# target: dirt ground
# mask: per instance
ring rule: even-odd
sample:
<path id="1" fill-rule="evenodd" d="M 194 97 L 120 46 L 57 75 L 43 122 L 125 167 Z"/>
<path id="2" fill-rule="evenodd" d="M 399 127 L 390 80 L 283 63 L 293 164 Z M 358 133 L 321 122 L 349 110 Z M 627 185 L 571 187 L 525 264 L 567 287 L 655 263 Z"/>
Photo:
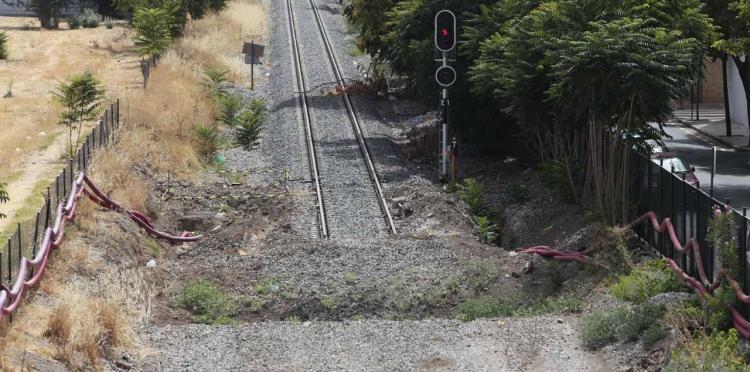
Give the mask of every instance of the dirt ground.
<path id="1" fill-rule="evenodd" d="M 131 31 L 124 23 L 116 23 L 111 30 L 102 25 L 95 29 L 68 30 L 64 23 L 61 30 L 40 30 L 36 19 L 20 17 L 0 17 L 0 30 L 8 35 L 9 60 L 0 61 L 0 96 L 13 94 L 6 98 L 0 98 L 0 124 L 3 134 L 0 138 L 0 181 L 8 184 L 7 189 L 11 198 L 10 202 L 2 206 L 3 212 L 12 218 L 0 220 L 0 231 L 6 230 L 14 221 L 15 212 L 26 204 L 37 202 L 32 199 L 35 186 L 46 183 L 60 171 L 66 139 L 56 120 L 59 109 L 54 105 L 52 93 L 58 84 L 68 76 L 89 71 L 102 80 L 109 98 L 113 100 L 123 97 L 127 91 L 140 89 L 142 82 L 138 55 L 132 50 Z"/>

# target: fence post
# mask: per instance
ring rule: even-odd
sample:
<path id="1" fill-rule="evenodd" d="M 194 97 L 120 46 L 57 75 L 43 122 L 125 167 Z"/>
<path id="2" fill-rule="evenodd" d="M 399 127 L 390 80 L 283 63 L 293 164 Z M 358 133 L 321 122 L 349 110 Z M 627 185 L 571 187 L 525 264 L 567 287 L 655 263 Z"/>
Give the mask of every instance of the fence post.
<path id="1" fill-rule="evenodd" d="M 49 227 L 49 225 L 51 218 L 51 200 L 50 189 L 48 186 L 47 191 L 46 214 L 45 223 L 45 228 L 44 230 L 46 235 L 46 231 Z"/>
<path id="2" fill-rule="evenodd" d="M 683 173 L 682 176 L 682 237 L 682 244 L 686 246 L 687 240 L 687 192 L 686 173 Z M 681 259 L 682 269 L 687 270 L 686 252 L 683 252 Z"/>
<path id="3" fill-rule="evenodd" d="M 67 172 L 65 168 L 63 171 L 63 182 L 62 186 L 63 188 L 62 199 L 66 199 L 65 198 L 67 194 Z"/>
<path id="4" fill-rule="evenodd" d="M 116 117 L 117 127 L 119 131 L 120 125 L 120 99 L 118 98 L 116 102 Z"/>
<path id="5" fill-rule="evenodd" d="M 8 239 L 7 247 L 8 263 L 8 286 L 11 287 L 12 285 L 12 239 Z"/>
<path id="6" fill-rule="evenodd" d="M 23 256 L 22 245 L 22 230 L 21 223 L 17 223 L 17 232 L 18 240 L 17 238 L 18 246 L 18 250 L 19 270 L 20 268 L 20 262 Z"/>

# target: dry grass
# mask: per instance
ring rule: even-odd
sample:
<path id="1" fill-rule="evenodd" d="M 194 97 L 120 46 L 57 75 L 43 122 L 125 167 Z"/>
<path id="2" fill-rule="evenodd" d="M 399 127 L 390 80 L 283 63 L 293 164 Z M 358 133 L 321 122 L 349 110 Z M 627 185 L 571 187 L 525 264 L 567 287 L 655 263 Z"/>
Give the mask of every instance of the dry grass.
<path id="1" fill-rule="evenodd" d="M 0 338 L 4 352 L 31 352 L 43 358 L 57 359 L 72 369 L 96 369 L 101 357 L 109 355 L 113 348 L 123 347 L 133 354 L 138 352 L 132 341 L 134 325 L 145 318 L 143 293 L 132 289 L 144 284 L 140 272 L 142 253 L 147 251 L 147 238 L 124 217 L 100 211 L 85 200 L 79 207 L 76 227 L 69 231 L 63 248 L 53 253 L 45 278 L 39 286 L 43 295 L 32 297 L 15 317 L 13 325 Z M 213 123 L 213 104 L 200 85 L 202 66 L 219 63 L 233 70 L 235 79 L 241 79 L 245 66 L 241 64 L 240 41 L 263 33 L 264 22 L 247 18 L 263 19 L 264 11 L 256 2 L 235 2 L 225 12 L 194 23 L 188 36 L 165 55 L 157 69 L 153 71 L 148 89 L 120 93 L 122 125 L 115 145 L 95 155 L 92 175 L 105 193 L 130 208 L 147 211 L 149 204 L 149 176 L 155 173 L 169 173 L 178 177 L 203 167 L 196 152 L 195 125 Z M 105 53 L 118 53 L 118 46 L 101 43 L 97 49 Z"/>
<path id="2" fill-rule="evenodd" d="M 187 34 L 173 49 L 174 53 L 166 58 L 180 57 L 202 65 L 224 65 L 231 71 L 230 76 L 231 80 L 237 83 L 243 83 L 249 76 L 248 66 L 244 64 L 244 58 L 241 52 L 242 43 L 253 41 L 261 43 L 265 36 L 266 24 L 264 8 L 256 1 L 237 1 L 230 4 L 226 10 L 218 14 L 212 14 L 189 25 Z"/>
<path id="3" fill-rule="evenodd" d="M 22 213 L 15 218 L 18 211 L 24 208 L 33 209 L 41 205 L 41 198 L 29 199 L 34 184 L 41 180 L 52 181 L 62 168 L 61 155 L 63 154 L 65 138 L 59 134 L 63 131 L 57 123 L 58 108 L 54 104 L 52 93 L 61 80 L 71 75 L 89 71 L 102 80 L 110 97 L 122 97 L 127 90 L 137 88 L 142 80 L 138 63 L 139 57 L 130 51 L 132 31 L 124 25 L 118 25 L 111 30 L 106 28 L 52 31 L 35 29 L 24 30 L 22 26 L 30 22 L 38 24 L 33 18 L 13 17 L 0 17 L 0 28 L 7 28 L 10 56 L 7 61 L 0 61 L 0 97 L 11 89 L 13 97 L 0 99 L 0 118 L 3 134 L 0 138 L 0 181 L 9 183 L 10 202 L 2 206 L 3 212 L 12 218 L 0 221 L 0 231 L 5 231 L 28 216 Z"/>

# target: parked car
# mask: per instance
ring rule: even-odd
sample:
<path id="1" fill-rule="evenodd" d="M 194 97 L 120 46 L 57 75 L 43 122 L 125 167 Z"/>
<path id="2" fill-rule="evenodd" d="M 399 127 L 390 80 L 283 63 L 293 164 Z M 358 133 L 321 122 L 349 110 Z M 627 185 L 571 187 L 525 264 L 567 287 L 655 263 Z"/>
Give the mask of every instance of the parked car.
<path id="1" fill-rule="evenodd" d="M 659 165 L 664 169 L 673 173 L 679 177 L 685 176 L 685 181 L 689 184 L 695 187 L 699 186 L 699 181 L 695 175 L 695 168 L 691 166 L 688 162 L 681 158 L 674 152 L 665 152 L 654 153 L 651 157 L 651 161 Z"/>

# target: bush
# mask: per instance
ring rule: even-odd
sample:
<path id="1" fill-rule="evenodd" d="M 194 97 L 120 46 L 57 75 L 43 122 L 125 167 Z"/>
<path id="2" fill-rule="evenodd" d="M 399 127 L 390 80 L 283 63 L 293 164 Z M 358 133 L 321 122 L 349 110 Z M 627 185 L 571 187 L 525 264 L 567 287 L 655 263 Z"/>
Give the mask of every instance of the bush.
<path id="1" fill-rule="evenodd" d="M 219 148 L 220 142 L 220 137 L 218 128 L 211 126 L 198 125 L 195 129 L 198 139 L 198 153 L 206 159 L 209 159 L 215 155 Z"/>
<path id="2" fill-rule="evenodd" d="M 523 203 L 531 199 L 531 194 L 528 188 L 524 185 L 516 182 L 511 185 L 510 192 L 510 196 L 513 201 L 517 203 Z"/>
<path id="3" fill-rule="evenodd" d="M 644 335 L 646 330 L 653 326 L 662 316 L 664 312 L 664 307 L 648 304 L 644 304 L 632 308 L 623 306 L 613 309 L 596 312 L 585 317 L 582 326 L 582 339 L 585 346 L 590 349 L 598 349 L 616 341 L 627 342 L 636 341 Z"/>
<path id="4" fill-rule="evenodd" d="M 77 18 L 79 24 L 85 28 L 94 28 L 98 27 L 101 20 L 101 17 L 94 9 L 86 8 Z"/>
<path id="5" fill-rule="evenodd" d="M 474 218 L 477 225 L 481 241 L 486 244 L 494 243 L 497 239 L 497 226 L 493 223 L 489 217 L 483 216 Z"/>
<path id="6" fill-rule="evenodd" d="M 0 60 L 4 60 L 8 58 L 7 39 L 7 34 L 4 32 L 0 31 Z"/>
<path id="7" fill-rule="evenodd" d="M 262 128 L 264 124 L 265 116 L 256 114 L 251 111 L 246 111 L 237 117 L 235 131 L 235 141 L 237 145 L 242 147 L 247 150 L 250 150 L 257 141 L 260 136 Z"/>
<path id="8" fill-rule="evenodd" d="M 68 24 L 70 29 L 77 29 L 81 27 L 81 22 L 79 18 L 80 17 L 76 17 L 68 20 Z"/>
<path id="9" fill-rule="evenodd" d="M 575 193 L 570 183 L 568 172 L 563 164 L 558 161 L 551 161 L 539 165 L 538 168 L 541 178 L 545 185 L 558 191 L 564 200 L 573 202 L 575 199 Z"/>
<path id="10" fill-rule="evenodd" d="M 542 301 L 533 303 L 523 303 L 517 299 L 500 298 L 487 296 L 478 298 L 468 299 L 463 302 L 459 305 L 459 318 L 466 321 L 482 318 L 495 317 L 527 317 L 548 314 L 571 313 L 580 312 L 583 304 L 579 298 L 571 296 L 563 296 L 548 298 Z"/>
<path id="11" fill-rule="evenodd" d="M 485 207 L 484 194 L 484 186 L 474 178 L 465 179 L 461 188 L 459 194 L 463 201 L 467 203 L 473 214 L 481 215 Z"/>
<path id="12" fill-rule="evenodd" d="M 198 280 L 185 286 L 177 301 L 178 305 L 190 311 L 194 314 L 193 321 L 197 323 L 210 324 L 230 324 L 235 322 L 230 318 L 235 315 L 237 311 L 237 304 L 229 298 L 214 284 L 204 280 Z"/>
<path id="13" fill-rule="evenodd" d="M 206 88 L 210 95 L 217 98 L 226 94 L 226 90 L 223 85 L 228 79 L 229 70 L 223 67 L 217 66 L 206 66 L 204 69 L 204 77 L 201 84 Z"/>
<path id="14" fill-rule="evenodd" d="M 678 291 L 683 288 L 677 276 L 669 267 L 665 259 L 649 261 L 633 270 L 627 275 L 620 278 L 619 282 L 612 287 L 612 295 L 619 299 L 637 303 L 643 302 L 657 294 Z"/>
<path id="15" fill-rule="evenodd" d="M 111 20 L 107 20 L 105 23 L 105 27 L 108 29 L 113 29 L 113 24 Z"/>
<path id="16" fill-rule="evenodd" d="M 680 371 L 684 370 L 695 371 L 750 371 L 750 367 L 746 363 L 746 352 L 740 351 L 740 341 L 736 330 L 731 329 L 725 332 L 716 332 L 711 335 L 701 335 L 678 348 L 674 350 L 669 364 L 667 370 L 671 370 Z"/>
<path id="17" fill-rule="evenodd" d="M 219 96 L 217 100 L 218 102 L 218 114 L 217 119 L 222 123 L 228 126 L 232 127 L 237 124 L 236 120 L 243 107 L 242 97 L 228 94 Z"/>

